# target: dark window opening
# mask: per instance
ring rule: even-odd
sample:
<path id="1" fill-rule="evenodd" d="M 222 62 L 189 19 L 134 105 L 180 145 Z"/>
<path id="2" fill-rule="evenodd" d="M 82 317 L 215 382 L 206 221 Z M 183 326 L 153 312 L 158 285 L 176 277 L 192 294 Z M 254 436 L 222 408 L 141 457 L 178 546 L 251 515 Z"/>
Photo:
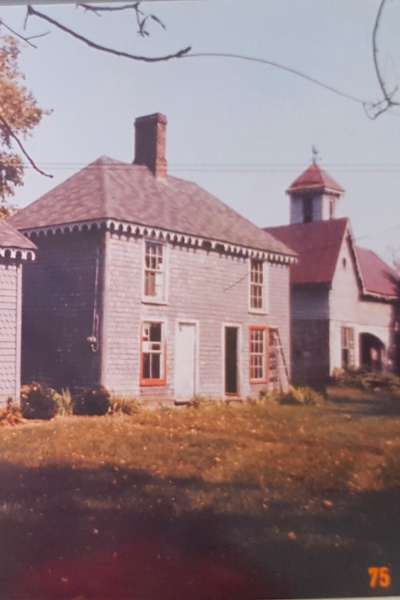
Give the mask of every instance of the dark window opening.
<path id="1" fill-rule="evenodd" d="M 225 330 L 225 390 L 226 394 L 238 394 L 238 381 L 237 354 L 238 328 L 234 327 L 226 327 Z"/>
<path id="2" fill-rule="evenodd" d="M 303 201 L 303 221 L 304 223 L 308 223 L 313 221 L 313 199 L 311 198 L 304 198 Z"/>

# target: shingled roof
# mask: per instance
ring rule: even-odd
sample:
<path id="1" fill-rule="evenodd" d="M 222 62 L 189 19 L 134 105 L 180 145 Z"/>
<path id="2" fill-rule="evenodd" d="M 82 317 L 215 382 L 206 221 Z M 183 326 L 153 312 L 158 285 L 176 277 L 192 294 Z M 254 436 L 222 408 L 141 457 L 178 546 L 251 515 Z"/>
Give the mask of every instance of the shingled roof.
<path id="1" fill-rule="evenodd" d="M 314 163 L 309 167 L 297 178 L 293 182 L 285 192 L 290 193 L 300 191 L 321 189 L 321 190 L 327 190 L 335 192 L 343 193 L 344 189 L 336 182 L 317 164 Z"/>
<path id="2" fill-rule="evenodd" d="M 328 284 L 332 282 L 344 236 L 349 225 L 349 219 L 341 218 L 263 229 L 293 249 L 299 256 L 298 263 L 293 265 L 291 269 L 291 284 Z M 382 260 L 373 251 L 354 246 L 364 293 L 376 295 L 386 298 L 392 298 L 399 295 L 399 276 Z"/>
<path id="3" fill-rule="evenodd" d="M 362 276 L 364 290 L 368 293 L 382 295 L 382 296 L 399 297 L 400 293 L 400 276 L 392 269 L 377 255 L 372 250 L 356 247 L 356 252 Z"/>
<path id="4" fill-rule="evenodd" d="M 310 284 L 331 283 L 335 272 L 339 252 L 348 223 L 348 218 L 335 219 L 268 228 L 263 229 L 268 233 L 277 237 L 280 241 L 293 249 L 299 256 L 298 263 L 291 268 L 291 284 Z"/>
<path id="5" fill-rule="evenodd" d="M 101 157 L 37 200 L 16 215 L 11 220 L 13 226 L 21 230 L 105 219 L 114 219 L 133 224 L 154 227 L 188 235 L 193 235 L 216 241 L 226 242 L 264 251 L 287 255 L 296 255 L 286 245 L 269 234 L 265 234 L 262 230 L 196 184 L 171 176 L 159 181 L 146 166 L 124 163 L 105 157 Z"/>
<path id="6" fill-rule="evenodd" d="M 35 250 L 36 246 L 29 240 L 7 222 L 0 219 L 0 248 L 3 249 L 28 250 Z"/>

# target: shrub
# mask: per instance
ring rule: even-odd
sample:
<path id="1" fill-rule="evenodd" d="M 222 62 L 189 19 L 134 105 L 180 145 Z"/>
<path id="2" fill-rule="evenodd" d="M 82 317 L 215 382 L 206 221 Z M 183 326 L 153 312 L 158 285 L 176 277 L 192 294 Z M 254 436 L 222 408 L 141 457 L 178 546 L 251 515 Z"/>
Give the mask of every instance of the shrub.
<path id="1" fill-rule="evenodd" d="M 324 401 L 324 396 L 313 389 L 309 387 L 291 387 L 288 392 L 277 397 L 277 401 L 279 404 L 302 405 L 322 405 Z"/>
<path id="2" fill-rule="evenodd" d="M 9 425 L 13 426 L 23 423 L 23 419 L 20 406 L 13 405 L 12 399 L 10 397 L 7 401 L 6 408 L 0 411 L 0 426 L 4 426 Z"/>
<path id="3" fill-rule="evenodd" d="M 386 373 L 374 371 L 367 371 L 367 369 L 351 367 L 341 370 L 336 370 L 333 375 L 334 384 L 340 387 L 347 387 L 356 388 L 364 390 L 372 390 L 377 388 L 392 391 L 400 391 L 400 378 L 391 373 Z"/>
<path id="4" fill-rule="evenodd" d="M 49 387 L 45 384 L 41 384 L 33 381 L 30 385 L 26 385 L 21 388 L 21 406 L 22 416 L 27 419 L 39 419 L 48 420 L 54 417 L 57 412 L 57 407 L 56 394 L 55 390 Z"/>
<path id="5" fill-rule="evenodd" d="M 107 389 L 101 385 L 96 385 L 84 391 L 73 403 L 73 415 L 98 416 L 104 415 L 109 411 L 110 405 L 110 395 Z"/>
<path id="6" fill-rule="evenodd" d="M 73 410 L 73 403 L 71 394 L 69 389 L 67 388 L 62 390 L 61 394 L 56 394 L 55 397 L 57 405 L 57 411 L 59 415 L 63 416 L 67 416 L 72 414 Z"/>
<path id="7" fill-rule="evenodd" d="M 208 400 L 202 396 L 198 395 L 199 396 L 195 396 L 187 403 L 187 407 L 190 408 L 199 409 L 204 408 L 207 403 L 210 401 L 206 401 Z"/>
<path id="8" fill-rule="evenodd" d="M 109 413 L 112 414 L 123 413 L 121 414 L 131 415 L 136 414 L 140 412 L 141 408 L 136 399 L 115 398 L 111 398 L 110 402 Z"/>

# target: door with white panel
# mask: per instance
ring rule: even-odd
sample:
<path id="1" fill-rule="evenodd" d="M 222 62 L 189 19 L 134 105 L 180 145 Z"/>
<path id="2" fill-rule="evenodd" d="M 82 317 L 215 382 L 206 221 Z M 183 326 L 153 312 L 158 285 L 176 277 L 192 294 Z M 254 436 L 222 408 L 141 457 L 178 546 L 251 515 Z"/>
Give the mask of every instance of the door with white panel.
<path id="1" fill-rule="evenodd" d="M 176 342 L 175 365 L 175 396 L 177 401 L 186 401 L 191 399 L 195 394 L 196 388 L 195 384 L 196 376 L 196 323 L 179 322 L 177 327 Z"/>

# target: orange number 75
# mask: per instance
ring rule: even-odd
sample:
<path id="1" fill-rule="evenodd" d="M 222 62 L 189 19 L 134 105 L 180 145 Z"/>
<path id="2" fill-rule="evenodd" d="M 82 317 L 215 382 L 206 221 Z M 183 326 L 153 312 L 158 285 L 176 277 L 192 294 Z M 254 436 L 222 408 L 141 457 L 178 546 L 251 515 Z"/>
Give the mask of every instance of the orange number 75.
<path id="1" fill-rule="evenodd" d="M 379 587 L 386 588 L 390 587 L 391 583 L 391 579 L 388 567 L 371 567 L 367 570 L 370 577 L 370 587 L 373 588 Z"/>

